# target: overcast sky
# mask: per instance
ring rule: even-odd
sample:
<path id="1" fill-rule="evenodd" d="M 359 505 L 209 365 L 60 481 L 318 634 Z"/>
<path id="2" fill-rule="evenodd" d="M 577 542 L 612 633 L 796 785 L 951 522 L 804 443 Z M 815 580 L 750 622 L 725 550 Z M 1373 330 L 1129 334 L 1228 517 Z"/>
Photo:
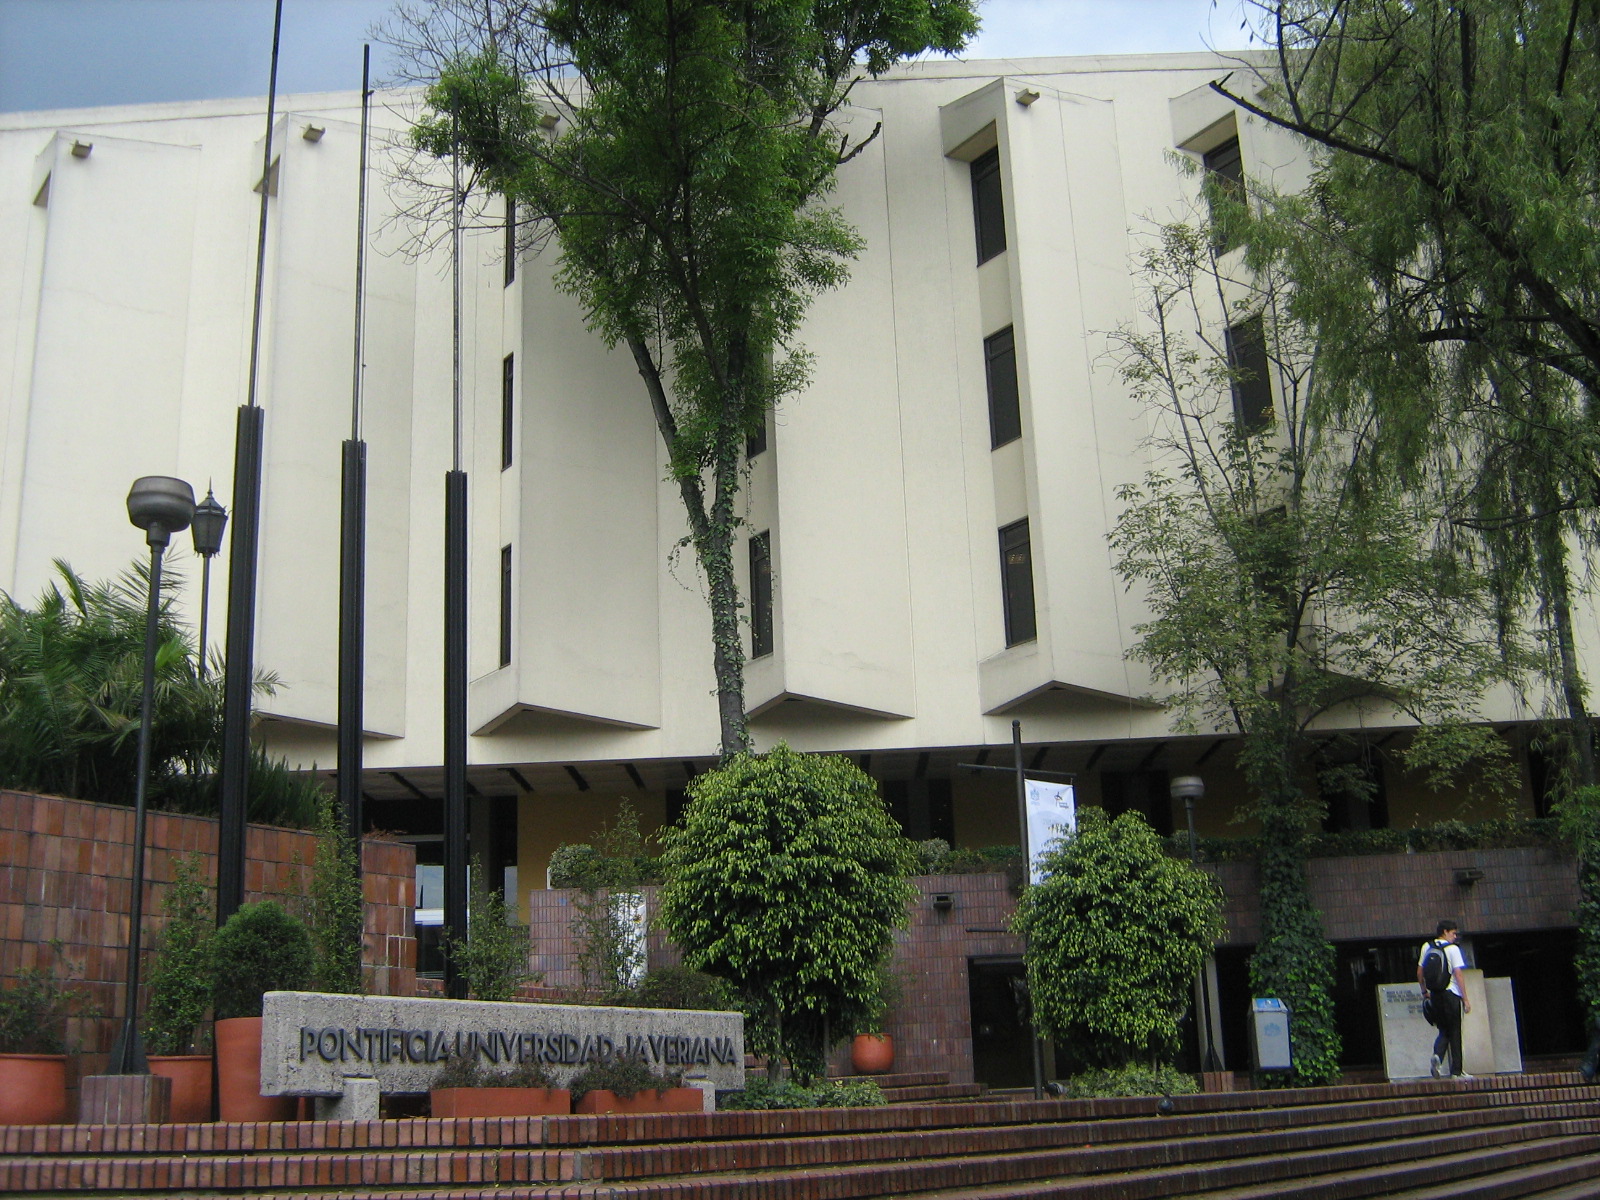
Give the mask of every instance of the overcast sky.
<path id="1" fill-rule="evenodd" d="M 260 95 L 267 91 L 274 0 L 0 0 L 0 111 Z M 982 0 L 984 31 L 967 56 L 981 58 L 1242 48 L 1238 0 Z M 393 0 L 285 0 L 279 87 L 285 93 L 359 88 L 362 46 Z M 382 46 L 373 45 L 375 76 L 386 75 Z"/>

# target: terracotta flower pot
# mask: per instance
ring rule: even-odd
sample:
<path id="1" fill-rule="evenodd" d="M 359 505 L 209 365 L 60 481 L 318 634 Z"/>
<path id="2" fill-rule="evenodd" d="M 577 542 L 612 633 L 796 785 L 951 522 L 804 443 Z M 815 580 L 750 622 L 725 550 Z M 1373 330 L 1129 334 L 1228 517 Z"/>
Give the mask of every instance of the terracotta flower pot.
<path id="1" fill-rule="evenodd" d="M 641 1090 L 631 1098 L 624 1099 L 609 1091 L 597 1090 L 586 1093 L 577 1104 L 574 1111 L 579 1114 L 621 1114 L 630 1115 L 675 1112 L 703 1112 L 704 1101 L 701 1089 L 692 1087 L 681 1087 L 659 1091 Z"/>
<path id="2" fill-rule="evenodd" d="M 151 1074 L 167 1077 L 172 1081 L 170 1121 L 176 1123 L 206 1122 L 211 1120 L 213 1060 L 211 1056 L 187 1055 L 150 1055 L 148 1061 Z"/>
<path id="3" fill-rule="evenodd" d="M 219 1119 L 223 1121 L 294 1121 L 299 1108 L 297 1096 L 265 1097 L 260 1094 L 260 1072 L 262 1017 L 242 1017 L 215 1021 L 214 1038 L 217 1063 Z"/>
<path id="4" fill-rule="evenodd" d="M 859 1034 L 853 1039 L 851 1053 L 852 1068 L 859 1074 L 885 1074 L 892 1068 L 894 1061 L 894 1049 L 892 1036 L 879 1034 Z"/>
<path id="5" fill-rule="evenodd" d="M 0 1125 L 60 1124 L 67 1122 L 67 1060 L 65 1055 L 23 1054 L 0 1054 Z"/>
<path id="6" fill-rule="evenodd" d="M 483 1087 L 479 1088 L 450 1088 L 434 1089 L 430 1092 L 431 1114 L 435 1117 L 474 1118 L 481 1117 L 515 1117 L 571 1114 L 571 1094 L 569 1089 L 509 1087 Z"/>

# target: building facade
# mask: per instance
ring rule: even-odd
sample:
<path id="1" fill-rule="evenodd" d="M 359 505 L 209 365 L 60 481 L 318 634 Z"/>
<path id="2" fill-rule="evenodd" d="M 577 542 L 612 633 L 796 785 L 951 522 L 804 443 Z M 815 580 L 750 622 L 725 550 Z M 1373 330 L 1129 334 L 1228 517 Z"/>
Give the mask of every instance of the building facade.
<path id="1" fill-rule="evenodd" d="M 1117 516 L 1116 490 L 1150 468 L 1149 417 L 1129 395 L 1108 352 L 1108 332 L 1142 321 L 1133 259 L 1155 224 L 1191 214 L 1201 185 L 1181 159 L 1291 185 L 1305 177 L 1305 154 L 1284 135 L 1236 112 L 1206 85 L 1245 63 L 1200 55 L 919 63 L 858 87 L 843 121 L 882 134 L 840 172 L 836 202 L 866 240 L 848 285 L 815 301 L 803 333 L 816 370 L 751 444 L 739 572 L 749 607 L 747 697 L 756 744 L 848 753 L 875 777 L 910 835 L 975 847 L 1016 841 L 1015 795 L 1007 777 L 962 767 L 1010 764 L 1011 722 L 1020 720 L 1029 768 L 1077 776 L 1080 802 L 1143 810 L 1164 833 L 1184 819 L 1166 795 L 1169 774 L 1203 774 L 1200 832 L 1225 836 L 1244 792 L 1226 735 L 1178 736 L 1151 680 L 1126 654 L 1145 608 L 1115 577 L 1106 536 Z M 256 660 L 283 683 L 260 707 L 259 739 L 304 768 L 326 771 L 335 760 L 339 454 L 351 427 L 359 106 L 351 94 L 291 97 L 279 106 L 273 168 L 262 178 L 263 104 L 237 101 L 0 115 L 0 590 L 30 600 L 61 557 L 86 576 L 115 575 L 143 551 L 122 513 L 127 486 L 141 474 L 178 474 L 230 504 L 234 414 L 246 395 L 259 190 L 269 191 L 260 388 L 266 434 Z M 525 915 L 556 844 L 589 839 L 626 796 L 654 827 L 674 817 L 689 779 L 714 762 L 717 735 L 707 610 L 643 387 L 627 353 L 608 352 L 553 281 L 556 254 L 521 245 L 498 197 L 481 197 L 465 240 L 462 464 L 470 476 L 469 781 L 473 852 L 513 883 Z M 421 910 L 431 909 L 440 837 L 444 474 L 451 465 L 451 278 L 439 237 L 415 221 L 402 133 L 418 99 L 401 92 L 375 104 L 361 433 L 369 445 L 366 777 L 369 823 L 417 843 Z M 1495 815 L 1487 803 L 1434 793 L 1383 767 L 1377 796 L 1335 818 L 1351 826 Z M 1487 714 L 1515 741 L 1537 713 L 1507 695 Z M 189 612 L 197 616 L 199 564 L 176 553 Z M 1536 770 L 1517 804 L 1530 815 L 1543 803 Z M 1415 913 L 1418 935 L 1440 914 Z"/>

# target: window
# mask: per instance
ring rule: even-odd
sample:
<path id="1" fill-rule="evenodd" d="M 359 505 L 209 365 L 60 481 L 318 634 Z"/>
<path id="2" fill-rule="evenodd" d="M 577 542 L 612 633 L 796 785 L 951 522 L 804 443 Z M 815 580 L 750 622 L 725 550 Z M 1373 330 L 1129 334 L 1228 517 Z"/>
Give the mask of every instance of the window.
<path id="1" fill-rule="evenodd" d="M 512 545 L 502 546 L 500 560 L 499 666 L 504 667 L 510 664 L 512 656 L 512 593 L 513 589 L 512 562 Z"/>
<path id="2" fill-rule="evenodd" d="M 1156 833 L 1164 837 L 1174 832 L 1173 808 L 1167 771 L 1159 770 L 1105 771 L 1100 774 L 1101 806 L 1108 817 L 1115 817 L 1129 811 L 1137 812 L 1146 818 Z"/>
<path id="3" fill-rule="evenodd" d="M 508 287 L 515 281 L 516 273 L 517 243 L 517 227 L 515 202 L 507 198 L 506 205 L 504 259 L 503 265 L 504 275 L 503 284 Z"/>
<path id="4" fill-rule="evenodd" d="M 1002 585 L 1007 647 L 1035 639 L 1036 625 L 1029 527 L 1029 520 L 1025 519 L 1000 529 L 999 534 L 1002 571 Z"/>
<path id="5" fill-rule="evenodd" d="M 505 356 L 503 360 L 502 381 L 502 419 L 501 426 L 502 448 L 502 471 L 512 466 L 513 458 L 514 400 L 514 354 Z"/>
<path id="6" fill-rule="evenodd" d="M 1203 156 L 1203 164 L 1206 177 L 1223 195 L 1236 200 L 1243 200 L 1245 187 L 1239 138 L 1233 136 Z"/>
<path id="7" fill-rule="evenodd" d="M 992 448 L 997 448 L 1021 437 L 1021 429 L 1017 370 L 1013 327 L 1009 326 L 985 339 L 984 346 Z"/>
<path id="8" fill-rule="evenodd" d="M 773 601 L 769 530 L 754 535 L 749 539 L 752 659 L 772 654 L 774 647 Z"/>
<path id="9" fill-rule="evenodd" d="M 747 461 L 756 457 L 767 449 L 767 436 L 765 414 L 759 429 L 746 436 L 746 457 Z"/>
<path id="10" fill-rule="evenodd" d="M 998 147 L 981 155 L 970 164 L 972 192 L 978 256 L 977 260 L 980 265 L 1007 249 Z"/>
<path id="11" fill-rule="evenodd" d="M 1318 790 L 1325 807 L 1322 825 L 1325 832 L 1331 833 L 1352 830 L 1384 829 L 1389 827 L 1388 802 L 1380 760 L 1368 756 L 1345 762 L 1325 762 L 1320 764 L 1317 776 Z"/>
<path id="12" fill-rule="evenodd" d="M 1258 432 L 1272 416 L 1273 402 L 1269 364 L 1265 342 L 1262 318 L 1259 314 L 1226 330 L 1226 346 L 1230 368 L 1233 372 L 1232 393 L 1235 422 L 1245 432 Z"/>
<path id="13" fill-rule="evenodd" d="M 1205 179 L 1208 185 L 1208 204 L 1213 225 L 1213 248 L 1218 254 L 1236 247 L 1239 239 L 1229 227 L 1231 223 L 1226 210 L 1228 203 L 1242 203 L 1245 198 L 1245 183 L 1238 137 L 1232 137 L 1203 156 Z"/>

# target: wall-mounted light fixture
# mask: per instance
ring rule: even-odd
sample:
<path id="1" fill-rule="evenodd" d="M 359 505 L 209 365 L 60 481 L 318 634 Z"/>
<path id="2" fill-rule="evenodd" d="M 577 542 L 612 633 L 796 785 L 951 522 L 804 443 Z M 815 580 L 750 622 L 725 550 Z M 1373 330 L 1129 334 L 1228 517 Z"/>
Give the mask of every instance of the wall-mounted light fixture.
<path id="1" fill-rule="evenodd" d="M 1471 887 L 1477 882 L 1484 878 L 1484 873 L 1481 869 L 1473 867 L 1455 868 L 1454 875 L 1454 882 L 1458 885 L 1465 887 Z"/>
<path id="2" fill-rule="evenodd" d="M 1041 92 L 1031 88 L 1022 88 L 1015 95 L 1016 102 L 1019 106 L 1028 107 L 1041 98 Z"/>
<path id="3" fill-rule="evenodd" d="M 81 159 L 87 158 L 93 150 L 93 143 L 81 141 L 75 139 L 72 144 L 71 151 L 72 156 Z"/>
<path id="4" fill-rule="evenodd" d="M 325 127 L 320 127 L 312 124 L 308 124 L 303 128 L 302 137 L 306 140 L 313 143 L 320 142 L 326 131 Z"/>
<path id="5" fill-rule="evenodd" d="M 937 893 L 932 896 L 932 906 L 935 912 L 943 914 L 949 913 L 954 908 L 954 899 L 952 894 L 946 893 Z"/>

